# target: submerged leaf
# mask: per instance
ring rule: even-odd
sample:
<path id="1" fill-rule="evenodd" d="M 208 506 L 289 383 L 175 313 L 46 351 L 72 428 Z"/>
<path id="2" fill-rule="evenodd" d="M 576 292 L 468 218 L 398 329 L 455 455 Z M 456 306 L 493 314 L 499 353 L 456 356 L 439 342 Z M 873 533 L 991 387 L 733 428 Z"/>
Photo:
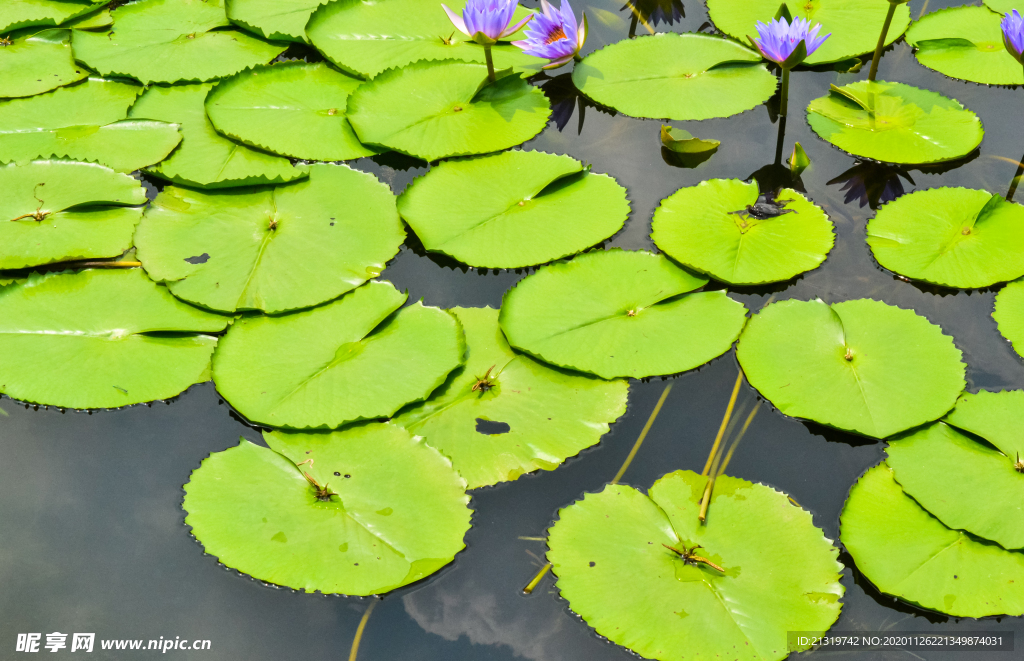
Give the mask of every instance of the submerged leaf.
<path id="1" fill-rule="evenodd" d="M 1005 49 L 1000 24 L 1002 16 L 991 11 L 987 7 L 961 6 L 936 11 L 915 22 L 906 33 L 906 42 L 916 48 L 915 55 L 921 64 L 948 76 L 979 83 L 999 85 L 1021 85 L 1024 81 L 1024 73 L 1021 66 Z"/>
<path id="2" fill-rule="evenodd" d="M 660 132 L 660 138 L 664 147 L 674 152 L 689 154 L 703 153 L 716 150 L 721 145 L 720 141 L 711 139 L 705 140 L 694 137 L 687 131 L 666 125 L 662 125 Z"/>
<path id="3" fill-rule="evenodd" d="M 3 82 L 0 97 L 12 98 L 33 96 L 86 78 L 89 72 L 75 63 L 72 55 L 70 31 L 56 29 L 15 36 L 9 45 L 0 47 L 0 78 Z"/>

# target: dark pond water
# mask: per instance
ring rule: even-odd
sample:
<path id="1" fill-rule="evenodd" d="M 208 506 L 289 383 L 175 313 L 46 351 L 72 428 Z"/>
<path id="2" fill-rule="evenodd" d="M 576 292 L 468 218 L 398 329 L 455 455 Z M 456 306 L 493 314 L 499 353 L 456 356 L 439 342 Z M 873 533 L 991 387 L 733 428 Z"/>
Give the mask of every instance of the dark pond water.
<path id="1" fill-rule="evenodd" d="M 368 600 L 306 594 L 266 586 L 219 565 L 190 535 L 181 509 L 182 485 L 206 455 L 236 445 L 239 435 L 258 442 L 260 434 L 235 416 L 210 384 L 203 384 L 170 402 L 90 414 L 30 408 L 4 398 L 0 405 L 0 481 L 0 659 L 13 658 L 17 633 L 94 632 L 98 639 L 209 639 L 209 651 L 115 652 L 95 650 L 88 658 L 240 660 L 345 659 Z M 549 577 L 528 597 L 520 591 L 541 564 L 545 543 L 520 538 L 542 536 L 557 510 L 607 482 L 620 466 L 668 381 L 632 382 L 628 412 L 599 444 L 555 470 L 473 493 L 474 524 L 456 561 L 432 578 L 388 595 L 377 605 L 365 632 L 358 659 L 509 659 L 606 661 L 633 658 L 627 650 L 604 641 L 568 609 Z M 903 282 L 875 264 L 863 237 L 873 210 L 856 192 L 963 185 L 1005 194 L 1016 164 L 1024 148 L 1019 111 L 1024 90 L 992 88 L 951 80 L 920 66 L 902 42 L 884 56 L 878 77 L 930 88 L 957 99 L 981 115 L 987 133 L 979 153 L 943 173 L 856 168 L 854 159 L 816 138 L 804 122 L 802 107 L 835 85 L 866 77 L 866 73 L 798 72 L 793 74 L 785 153 L 799 140 L 814 163 L 802 176 L 803 189 L 831 216 L 838 234 L 835 248 L 822 268 L 770 290 L 739 290 L 731 294 L 756 311 L 769 297 L 835 300 L 869 297 L 915 310 L 946 329 L 966 356 L 970 391 L 1024 387 L 1024 368 L 990 319 L 995 289 L 954 293 Z M 565 127 L 551 126 L 526 148 L 569 154 L 613 176 L 628 189 L 633 211 L 625 229 L 607 245 L 650 250 L 650 218 L 659 201 L 679 188 L 717 177 L 746 178 L 774 161 L 777 130 L 764 106 L 727 120 L 676 123 L 698 136 L 722 140 L 718 153 L 695 169 L 676 168 L 662 160 L 657 123 L 571 107 L 571 95 L 558 108 Z M 829 538 L 838 538 L 838 516 L 849 489 L 862 472 L 883 458 L 883 444 L 783 417 L 762 401 L 762 409 L 729 467 L 730 474 L 783 489 L 810 512 Z M 665 407 L 623 481 L 645 489 L 668 470 L 703 467 L 738 369 L 732 351 L 699 370 L 677 376 Z M 382 275 L 430 306 L 500 306 L 502 293 L 526 274 L 467 270 L 406 247 Z M 909 630 L 938 633 L 1011 630 L 1024 640 L 1022 618 L 958 620 L 910 608 L 878 593 L 851 567 L 844 572 L 845 605 L 836 630 Z M 587 6 L 592 32 L 587 51 L 626 37 L 631 15 L 618 1 L 596 1 Z M 818 653 L 814 655 L 861 659 L 970 659 L 977 653 Z M 399 170 L 364 159 L 355 165 L 373 171 L 399 193 L 422 169 Z M 658 23 L 657 30 L 695 31 L 707 20 L 705 6 L 690 1 L 674 24 Z M 945 4 L 911 0 L 913 17 Z M 744 387 L 740 401 L 754 402 L 755 392 Z M 567 75 L 548 84 L 567 91 Z M 77 658 L 65 650 L 52 658 Z"/>

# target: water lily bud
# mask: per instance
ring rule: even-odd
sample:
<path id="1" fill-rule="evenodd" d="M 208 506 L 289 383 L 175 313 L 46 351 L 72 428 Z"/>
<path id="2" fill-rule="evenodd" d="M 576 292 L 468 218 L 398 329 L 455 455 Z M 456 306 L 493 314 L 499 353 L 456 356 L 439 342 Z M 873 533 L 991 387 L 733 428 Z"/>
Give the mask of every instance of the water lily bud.
<path id="1" fill-rule="evenodd" d="M 1019 63 L 1024 63 L 1024 29 L 1024 19 L 1018 11 L 1015 9 L 1010 12 L 1006 13 L 1001 23 L 1004 45 L 1006 49 L 1014 58 Z"/>

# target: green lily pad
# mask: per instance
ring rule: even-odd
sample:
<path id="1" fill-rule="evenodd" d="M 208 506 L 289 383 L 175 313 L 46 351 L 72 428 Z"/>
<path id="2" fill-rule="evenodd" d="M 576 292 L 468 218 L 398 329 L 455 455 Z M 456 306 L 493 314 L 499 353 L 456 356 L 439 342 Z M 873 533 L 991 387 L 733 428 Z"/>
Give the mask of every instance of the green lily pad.
<path id="1" fill-rule="evenodd" d="M 1005 49 L 1000 24 L 1002 16 L 991 11 L 985 7 L 973 6 L 961 6 L 936 11 L 915 22 L 906 33 L 907 43 L 916 48 L 915 56 L 922 65 L 951 77 L 984 84 L 1003 85 L 1024 85 L 1024 73 L 1021 66 Z"/>
<path id="2" fill-rule="evenodd" d="M 1020 432 L 1021 424 L 1024 419 L 1024 390 L 994 392 L 982 391 L 975 394 L 965 393 L 961 395 L 954 409 L 943 419 L 946 423 L 984 438 L 1008 457 L 1016 458 L 1017 453 L 1024 455 L 1024 444 Z"/>
<path id="3" fill-rule="evenodd" d="M 420 60 L 455 60 L 467 62 L 485 63 L 484 49 L 456 29 L 438 3 L 430 0 L 338 0 L 320 7 L 313 15 L 305 29 L 310 42 L 333 63 L 346 72 L 365 78 L 371 78 L 390 68 L 400 68 Z M 525 54 L 518 48 L 502 41 L 491 48 L 496 70 L 527 67 L 538 68 L 544 61 Z M 454 0 L 446 4 L 460 15 L 465 5 L 465 0 Z M 519 7 L 512 20 L 517 22 L 527 16 L 527 9 Z M 522 38 L 520 32 L 508 39 Z"/>
<path id="4" fill-rule="evenodd" d="M 409 186 L 398 199 L 399 212 L 429 251 L 443 253 L 472 266 L 490 268 L 517 268 L 544 263 L 579 252 L 612 236 L 622 228 L 630 209 L 625 190 L 608 175 L 595 174 L 571 157 L 530 151 L 510 151 L 496 155 L 456 161 L 445 161 Z"/>
<path id="5" fill-rule="evenodd" d="M 984 5 L 1003 16 L 1014 9 L 1020 10 L 1020 0 L 985 0 Z"/>
<path id="6" fill-rule="evenodd" d="M 124 76 L 137 79 L 144 83 L 203 82 L 231 75 L 245 69 L 271 61 L 286 49 L 286 44 L 271 43 L 237 30 L 225 29 L 231 25 L 226 16 L 222 0 L 144 0 L 121 6 L 112 12 L 114 26 L 107 32 L 76 31 L 72 40 L 76 59 L 103 75 Z"/>
<path id="7" fill-rule="evenodd" d="M 469 352 L 466 364 L 452 373 L 445 384 L 426 401 L 404 410 L 393 420 L 445 454 L 472 488 L 514 480 L 523 474 L 538 470 L 553 470 L 566 459 L 599 442 L 612 423 L 626 412 L 628 385 L 625 380 L 607 381 L 554 369 L 512 350 L 505 339 L 498 324 L 498 311 L 490 308 L 455 308 L 450 311 L 458 318 L 465 332 Z"/>
<path id="8" fill-rule="evenodd" d="M 804 63 L 810 66 L 842 61 L 874 50 L 889 7 L 887 2 L 872 0 L 816 0 L 806 3 L 786 3 L 794 18 L 803 18 L 822 25 L 820 35 L 832 34 Z M 718 30 L 745 43 L 748 35 L 756 37 L 756 22 L 761 21 L 766 23 L 776 14 L 780 4 L 780 0 L 707 0 L 709 17 Z M 906 31 L 911 19 L 907 4 L 900 4 L 896 9 L 886 36 L 886 45 L 893 43 Z"/>
<path id="9" fill-rule="evenodd" d="M 572 75 L 573 82 L 581 92 L 598 103 L 635 117 L 681 120 L 699 120 L 731 116 L 765 103 L 775 92 L 779 80 L 766 69 L 760 54 L 733 41 L 720 37 L 695 33 L 660 33 L 615 43 L 589 55 L 576 65 Z"/>
<path id="10" fill-rule="evenodd" d="M 218 338 L 199 333 L 219 332 L 227 326 L 229 318 L 199 310 L 176 300 L 168 291 L 149 280 L 141 269 L 117 269 L 31 275 L 26 283 L 0 288 L 0 375 L 0 392 L 22 401 L 78 409 L 113 408 L 175 396 L 194 384 L 210 379 L 210 359 Z"/>
<path id="11" fill-rule="evenodd" d="M 0 167 L 0 269 L 17 269 L 77 259 L 116 257 L 130 248 L 135 227 L 142 215 L 141 205 L 146 202 L 145 191 L 138 180 L 99 165 L 68 161 L 38 161 L 23 165 L 10 164 Z"/>
<path id="12" fill-rule="evenodd" d="M 219 132 L 243 143 L 278 154 L 304 160 L 337 161 L 364 157 L 377 153 L 359 142 L 346 116 L 347 99 L 361 81 L 335 71 L 324 63 L 282 62 L 277 64 L 244 72 L 220 83 L 207 99 L 206 110 L 210 120 Z"/>
<path id="13" fill-rule="evenodd" d="M 336 428 L 351 421 L 389 417 L 406 404 L 427 398 L 463 360 L 465 349 L 464 335 L 455 318 L 445 311 L 418 303 L 399 310 L 407 298 L 389 283 L 372 281 L 331 303 L 313 309 L 277 317 L 251 316 L 238 320 L 223 339 L 214 360 L 214 380 L 223 397 L 250 420 L 275 427 L 300 428 Z"/>
<path id="14" fill-rule="evenodd" d="M 626 485 L 610 485 L 559 511 L 559 518 L 549 531 L 547 556 L 558 578 L 557 587 L 572 609 L 600 634 L 648 659 L 716 658 L 729 649 L 731 659 L 777 661 L 807 647 L 788 648 L 787 631 L 825 632 L 838 618 L 842 593 L 837 549 L 813 523 L 810 513 L 791 504 L 785 494 L 765 486 L 722 475 L 716 481 L 706 525 L 697 519 L 707 478 L 690 471 L 676 471 L 660 478 L 646 494 Z M 696 554 L 719 566 L 724 572 L 700 562 L 688 563 L 665 546 L 681 549 L 699 544 Z"/>
<path id="15" fill-rule="evenodd" d="M 997 323 L 1000 334 L 1011 343 L 1015 351 L 1020 355 L 1024 356 L 1024 280 L 1015 280 L 1004 287 L 997 293 L 995 299 L 993 317 Z"/>
<path id="16" fill-rule="evenodd" d="M 217 133 L 207 116 L 204 104 L 213 83 L 150 87 L 138 100 L 130 111 L 130 117 L 152 119 L 180 125 L 182 143 L 169 158 L 146 170 L 154 175 L 178 184 L 204 188 L 218 188 L 287 182 L 308 176 L 308 167 L 302 166 L 294 167 L 288 159 L 245 147 Z"/>
<path id="17" fill-rule="evenodd" d="M 533 138 L 543 130 L 551 113 L 549 102 L 541 90 L 531 85 L 518 74 L 511 73 L 488 85 L 486 66 L 460 62 L 418 62 L 401 69 L 387 71 L 359 87 L 349 98 L 347 115 L 358 137 L 364 143 L 390 149 L 429 161 L 445 157 L 493 152 L 509 148 Z"/>
<path id="18" fill-rule="evenodd" d="M 135 238 L 139 258 L 153 280 L 166 283 L 174 296 L 217 311 L 259 310 L 273 314 L 314 306 L 342 295 L 381 273 L 387 261 L 396 255 L 405 237 L 391 191 L 371 174 L 336 165 L 312 165 L 308 180 L 285 186 L 238 189 L 206 193 L 185 188 L 167 187 L 159 194 L 140 225 Z"/>
<path id="19" fill-rule="evenodd" d="M 186 522 L 207 551 L 224 564 L 263 581 L 302 590 L 365 596 L 383 593 L 424 578 L 449 563 L 464 546 L 463 538 L 471 525 L 465 483 L 442 455 L 393 424 L 372 423 L 329 434 L 268 433 L 264 436 L 271 450 L 241 439 L 239 445 L 206 458 L 184 487 Z M 318 491 L 302 473 L 330 491 L 318 499 Z"/>
<path id="20" fill-rule="evenodd" d="M 984 133 L 978 116 L 958 102 L 934 92 L 899 83 L 861 81 L 841 87 L 833 86 L 830 95 L 813 100 L 807 108 L 807 118 L 811 127 L 820 137 L 851 154 L 885 162 L 908 164 L 934 163 L 956 159 L 973 151 L 981 142 Z"/>
<path id="21" fill-rule="evenodd" d="M 715 179 L 702 182 L 696 186 L 683 188 L 664 200 L 655 212 L 652 227 L 652 239 L 663 252 L 688 267 L 730 284 L 755 284 L 787 280 L 798 274 L 818 267 L 826 258 L 834 243 L 832 224 L 823 211 L 798 192 L 787 188 L 778 193 L 775 206 L 781 207 L 780 215 L 760 219 L 745 210 L 759 201 L 757 183 L 730 179 Z"/>
<path id="22" fill-rule="evenodd" d="M 591 252 L 541 268 L 505 294 L 500 316 L 501 326 L 512 346 L 553 364 L 610 378 L 625 376 L 638 378 L 682 372 L 699 366 L 729 350 L 744 326 L 746 307 L 719 291 L 689 293 L 708 281 L 675 265 L 666 257 L 648 252 L 615 250 Z"/>
<path id="23" fill-rule="evenodd" d="M 0 163 L 16 162 L 23 163 L 36 159 L 61 158 L 100 163 L 121 172 L 130 172 L 161 161 L 178 145 L 182 138 L 177 125 L 158 121 L 125 119 L 128 109 L 142 90 L 139 86 L 93 78 L 78 84 L 60 88 L 33 97 L 0 101 Z"/>
<path id="24" fill-rule="evenodd" d="M 950 529 L 923 509 L 901 489 L 889 467 L 882 463 L 868 470 L 852 489 L 841 516 L 841 541 L 854 559 L 860 572 L 881 591 L 922 607 L 958 617 L 980 617 L 1003 614 L 1018 616 L 1024 613 L 1024 582 L 1018 579 L 1024 574 L 1024 554 L 1006 550 L 996 544 L 979 539 L 963 531 Z"/>
<path id="25" fill-rule="evenodd" d="M 736 355 L 751 385 L 784 414 L 879 439 L 939 418 L 951 409 L 965 386 L 963 356 L 943 330 L 912 311 L 868 299 L 855 299 L 829 305 L 819 300 L 805 301 L 789 300 L 769 305 L 753 316 L 739 341 Z"/>
<path id="26" fill-rule="evenodd" d="M 715 151 L 721 145 L 720 141 L 711 139 L 700 139 L 695 137 L 687 131 L 666 125 L 662 125 L 660 132 L 660 138 L 663 146 L 673 152 L 685 154 L 699 154 L 710 151 Z"/>
<path id="27" fill-rule="evenodd" d="M 91 0 L 5 0 L 0 5 L 0 34 L 25 27 L 34 26 L 52 27 L 57 26 L 109 4 L 107 0 L 98 3 Z"/>
<path id="28" fill-rule="evenodd" d="M 4 81 L 0 96 L 10 98 L 33 96 L 86 78 L 89 72 L 76 64 L 72 56 L 70 31 L 55 29 L 19 36 L 12 39 L 10 44 L 0 48 L 0 80 Z"/>
<path id="29" fill-rule="evenodd" d="M 312 14 L 317 8 L 331 0 L 227 0 L 226 13 L 231 22 L 268 39 L 301 42 L 306 41 L 305 28 Z"/>
<path id="30" fill-rule="evenodd" d="M 96 30 L 109 28 L 113 23 L 113 19 L 110 8 L 113 3 L 106 3 L 99 8 L 74 18 L 62 24 L 61 27 L 83 30 Z"/>
<path id="31" fill-rule="evenodd" d="M 867 241 L 880 265 L 892 271 L 910 278 L 950 287 L 967 288 L 985 287 L 1024 276 L 1024 207 L 982 190 L 959 188 L 939 188 L 916 191 L 886 204 L 867 225 Z"/>

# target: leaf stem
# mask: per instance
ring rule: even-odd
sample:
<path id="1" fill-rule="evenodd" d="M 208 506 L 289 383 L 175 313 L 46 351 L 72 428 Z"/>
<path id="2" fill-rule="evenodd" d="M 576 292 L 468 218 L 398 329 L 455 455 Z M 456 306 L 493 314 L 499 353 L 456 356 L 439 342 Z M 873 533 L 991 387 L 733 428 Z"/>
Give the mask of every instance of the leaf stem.
<path id="1" fill-rule="evenodd" d="M 781 93 L 779 117 L 784 119 L 787 115 L 788 99 L 788 91 L 790 70 L 786 68 L 783 68 L 781 78 Z"/>
<path id="2" fill-rule="evenodd" d="M 494 83 L 496 80 L 493 61 L 491 49 L 491 45 L 483 45 L 488 73 L 488 79 L 490 83 Z"/>
<path id="3" fill-rule="evenodd" d="M 661 409 L 673 385 L 670 381 L 666 386 L 633 447 L 621 467 L 612 480 L 610 484 L 617 484 L 624 474 L 635 457 L 638 451 Z"/>
<path id="4" fill-rule="evenodd" d="M 875 81 L 881 53 L 884 48 L 886 38 L 896 7 L 901 3 L 889 1 L 889 7 L 873 57 L 871 66 L 869 72 L 868 81 Z"/>
<path id="5" fill-rule="evenodd" d="M 348 656 L 349 661 L 356 661 L 359 645 L 368 620 L 371 613 L 378 601 L 375 597 L 364 613 L 357 628 L 353 641 L 349 657 Z"/>
<path id="6" fill-rule="evenodd" d="M 716 455 L 720 446 L 727 426 L 733 410 L 743 378 L 743 374 L 741 370 L 738 375 L 728 403 L 727 408 L 712 448 L 702 473 L 704 476 L 708 475 L 715 455 Z"/>
<path id="7" fill-rule="evenodd" d="M 523 594 L 531 594 L 543 578 L 552 567 L 551 563 L 546 563 L 541 569 L 527 585 L 523 589 Z"/>

